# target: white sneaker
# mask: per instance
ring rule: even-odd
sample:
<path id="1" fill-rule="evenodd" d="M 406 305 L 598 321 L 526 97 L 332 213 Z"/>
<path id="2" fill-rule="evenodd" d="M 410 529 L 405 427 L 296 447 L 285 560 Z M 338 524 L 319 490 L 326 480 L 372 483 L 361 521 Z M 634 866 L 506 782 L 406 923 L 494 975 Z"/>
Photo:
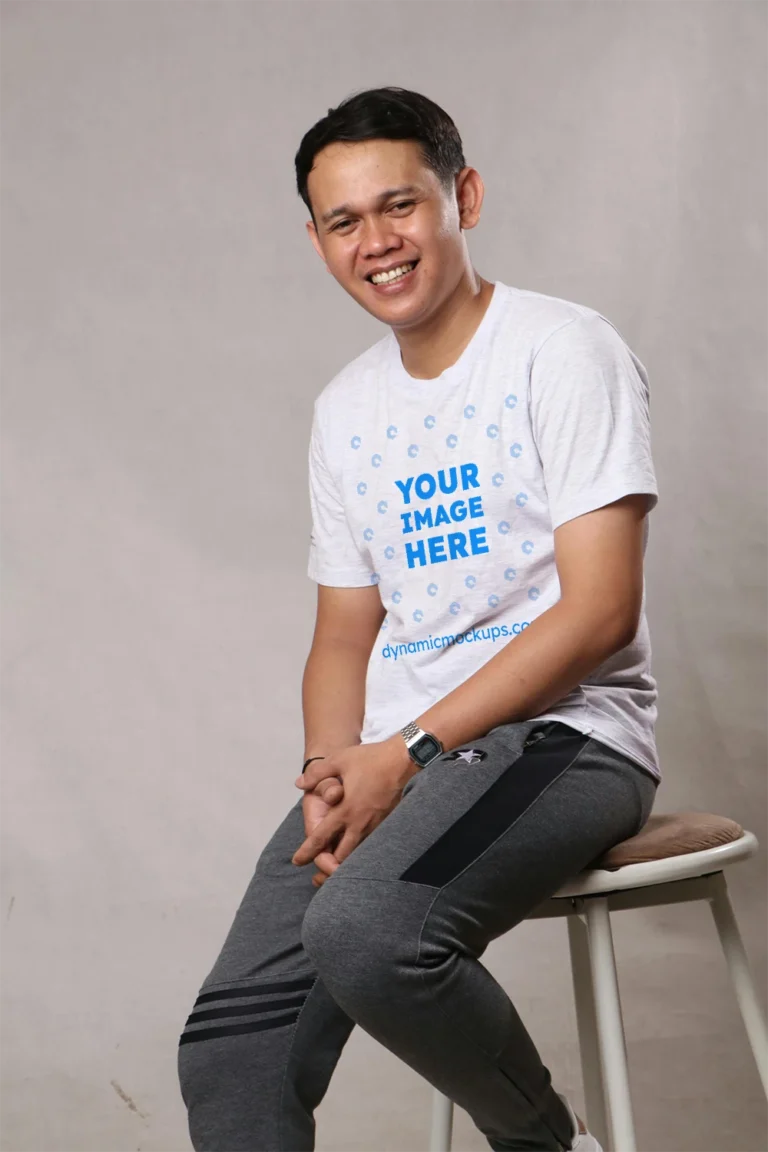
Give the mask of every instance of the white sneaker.
<path id="1" fill-rule="evenodd" d="M 594 1136 L 588 1132 L 580 1133 L 578 1120 L 568 1098 L 563 1093 L 557 1093 L 567 1110 L 571 1119 L 574 1134 L 572 1142 L 569 1147 L 569 1152 L 603 1152 L 602 1147 Z"/>

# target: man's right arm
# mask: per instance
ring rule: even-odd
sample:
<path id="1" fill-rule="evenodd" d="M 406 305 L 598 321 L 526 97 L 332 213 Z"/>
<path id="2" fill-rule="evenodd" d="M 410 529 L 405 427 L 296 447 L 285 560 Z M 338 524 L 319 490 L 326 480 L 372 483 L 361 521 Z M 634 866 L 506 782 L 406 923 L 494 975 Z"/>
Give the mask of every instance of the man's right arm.
<path id="1" fill-rule="evenodd" d="M 313 756 L 325 756 L 339 749 L 359 744 L 364 719 L 366 675 L 371 651 L 386 614 L 377 585 L 343 588 L 318 584 L 317 610 L 313 640 L 303 676 L 302 695 L 305 743 L 304 760 Z"/>

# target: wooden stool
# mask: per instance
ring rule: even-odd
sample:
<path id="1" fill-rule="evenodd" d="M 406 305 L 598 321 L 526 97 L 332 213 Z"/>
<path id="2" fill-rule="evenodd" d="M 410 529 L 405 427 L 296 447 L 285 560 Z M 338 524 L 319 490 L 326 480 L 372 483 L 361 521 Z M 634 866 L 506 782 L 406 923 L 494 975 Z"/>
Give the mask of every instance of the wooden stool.
<path id="1" fill-rule="evenodd" d="M 608 1152 L 637 1152 L 631 1104 L 625 1040 L 610 919 L 612 911 L 704 900 L 709 902 L 752 1051 L 768 1097 L 768 1036 L 723 873 L 724 867 L 753 855 L 759 845 L 756 836 L 729 818 L 701 812 L 684 812 L 651 815 L 639 834 L 614 846 L 528 915 L 525 919 L 567 917 L 572 973 L 585 1100 L 587 1127 Z M 430 1152 L 451 1152 L 453 1102 L 434 1089 Z"/>

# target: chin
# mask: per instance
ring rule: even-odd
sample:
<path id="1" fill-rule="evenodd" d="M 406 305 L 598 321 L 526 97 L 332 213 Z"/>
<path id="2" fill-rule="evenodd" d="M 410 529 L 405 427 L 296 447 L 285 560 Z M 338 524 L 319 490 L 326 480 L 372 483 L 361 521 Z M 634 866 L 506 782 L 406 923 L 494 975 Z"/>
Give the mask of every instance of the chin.
<path id="1" fill-rule="evenodd" d="M 407 300 L 379 301 L 364 300 L 357 299 L 363 308 L 383 324 L 387 324 L 392 328 L 408 328 L 423 321 L 429 310 L 429 302 L 420 294 L 416 297 L 411 297 Z"/>
<path id="2" fill-rule="evenodd" d="M 407 328 L 409 324 L 420 321 L 423 317 L 425 309 L 423 302 L 411 300 L 407 305 L 392 306 L 388 307 L 384 305 L 375 310 L 369 309 L 374 316 L 394 328 Z"/>

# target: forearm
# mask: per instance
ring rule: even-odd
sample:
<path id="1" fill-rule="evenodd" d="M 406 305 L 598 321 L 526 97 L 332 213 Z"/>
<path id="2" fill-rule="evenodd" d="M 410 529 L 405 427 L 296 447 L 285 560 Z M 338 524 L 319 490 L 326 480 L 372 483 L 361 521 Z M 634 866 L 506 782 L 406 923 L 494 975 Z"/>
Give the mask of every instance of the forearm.
<path id="1" fill-rule="evenodd" d="M 302 686 L 302 697 L 305 743 L 304 759 L 314 755 L 323 756 L 335 750 L 359 744 L 364 719 L 366 674 L 369 655 L 360 645 L 338 640 L 315 641 L 310 651 L 305 667 Z"/>
<path id="2" fill-rule="evenodd" d="M 483 735 L 498 725 L 529 719 L 547 710 L 580 683 L 611 655 L 629 642 L 623 622 L 594 612 L 581 611 L 561 600 L 542 614 L 468 679 L 417 718 L 419 725 L 439 738 L 446 749 L 457 747 Z"/>

